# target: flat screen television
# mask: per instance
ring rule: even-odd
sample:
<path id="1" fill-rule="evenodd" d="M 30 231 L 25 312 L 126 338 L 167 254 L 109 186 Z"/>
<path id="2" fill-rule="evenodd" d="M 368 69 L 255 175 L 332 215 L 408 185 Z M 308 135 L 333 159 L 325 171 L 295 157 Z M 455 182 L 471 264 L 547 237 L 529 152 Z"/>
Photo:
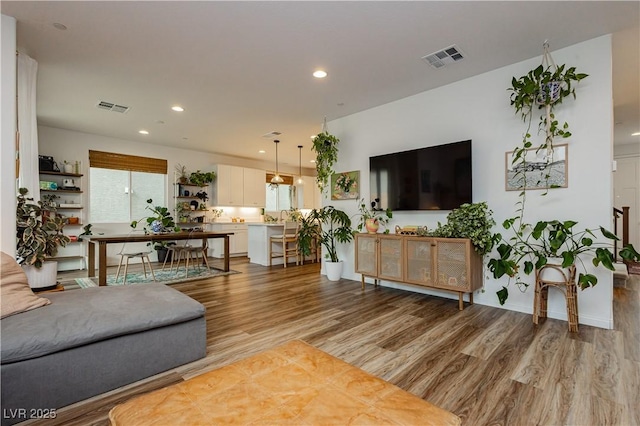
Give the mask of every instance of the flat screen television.
<path id="1" fill-rule="evenodd" d="M 471 140 L 370 157 L 370 188 L 372 200 L 379 198 L 381 208 L 390 208 L 395 211 L 410 210 L 451 210 L 463 204 L 472 202 L 472 159 Z"/>

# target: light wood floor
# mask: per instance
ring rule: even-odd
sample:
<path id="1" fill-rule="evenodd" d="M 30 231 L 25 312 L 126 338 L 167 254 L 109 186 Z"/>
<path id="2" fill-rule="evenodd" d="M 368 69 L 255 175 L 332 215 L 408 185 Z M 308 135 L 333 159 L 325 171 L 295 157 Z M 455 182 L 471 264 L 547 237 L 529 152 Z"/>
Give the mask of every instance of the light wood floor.
<path id="1" fill-rule="evenodd" d="M 360 282 L 345 280 L 334 283 L 321 276 L 317 264 L 285 268 L 281 266 L 270 268 L 249 264 L 246 259 L 235 259 L 230 267 L 244 273 L 195 282 L 179 284 L 174 287 L 204 304 L 207 309 L 207 358 L 59 410 L 57 419 L 39 424 L 90 425 L 108 425 L 107 413 L 116 404 L 137 395 L 175 383 L 291 340 L 300 339 L 353 365 L 359 367 L 460 416 L 466 425 L 640 425 L 640 276 L 632 276 L 625 285 L 616 286 L 614 308 L 616 330 L 604 330 L 581 325 L 579 334 L 569 334 L 566 321 L 548 320 L 535 327 L 529 315 L 476 305 L 458 311 L 456 301 L 369 285 L 361 292 Z"/>

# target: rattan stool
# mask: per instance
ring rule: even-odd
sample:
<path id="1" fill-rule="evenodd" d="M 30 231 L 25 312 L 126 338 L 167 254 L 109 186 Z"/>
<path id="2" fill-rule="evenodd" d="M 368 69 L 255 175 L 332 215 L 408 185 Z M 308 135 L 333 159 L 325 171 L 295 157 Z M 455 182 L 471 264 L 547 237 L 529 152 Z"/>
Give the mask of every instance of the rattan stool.
<path id="1" fill-rule="evenodd" d="M 578 314 L 576 276 L 576 268 L 574 264 L 567 268 L 563 268 L 558 265 L 548 264 L 536 270 L 536 277 L 533 316 L 533 323 L 538 324 L 539 318 L 547 318 L 548 289 L 552 286 L 561 290 L 565 296 L 567 309 L 567 315 L 570 332 L 578 332 Z M 553 280 L 542 277 L 544 271 L 550 272 L 560 280 Z"/>

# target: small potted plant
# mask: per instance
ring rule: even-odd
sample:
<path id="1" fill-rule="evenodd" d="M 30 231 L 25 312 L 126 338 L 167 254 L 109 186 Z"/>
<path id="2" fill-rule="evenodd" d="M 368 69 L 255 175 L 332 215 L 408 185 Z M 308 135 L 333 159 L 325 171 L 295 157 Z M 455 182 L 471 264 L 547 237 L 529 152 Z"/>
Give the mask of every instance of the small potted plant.
<path id="1" fill-rule="evenodd" d="M 595 275 L 587 273 L 582 256 L 590 254 L 594 266 L 602 266 L 613 271 L 614 256 L 611 250 L 611 244 L 597 242 L 596 231 L 605 239 L 613 241 L 619 238 L 604 228 L 577 230 L 575 221 L 563 221 L 555 220 L 538 222 L 534 225 L 519 222 L 517 216 L 506 220 L 502 225 L 506 230 L 510 230 L 514 235 L 505 240 L 499 233 L 500 244 L 497 248 L 498 256 L 489 260 L 488 267 L 496 279 L 505 276 L 515 279 L 515 284 L 524 292 L 529 284 L 523 281 L 521 272 L 528 275 L 537 270 L 541 270 L 545 265 L 552 264 L 560 268 L 566 268 L 579 263 L 584 271 L 579 274 L 577 284 L 583 290 L 596 285 L 598 281 Z M 626 261 L 640 260 L 640 255 L 631 244 L 619 250 L 619 255 Z M 497 293 L 500 304 L 504 304 L 509 295 L 507 287 L 503 286 Z"/>
<path id="2" fill-rule="evenodd" d="M 347 243 L 353 240 L 353 236 L 351 228 L 351 220 L 345 212 L 332 206 L 326 206 L 320 209 L 314 209 L 307 216 L 302 218 L 298 235 L 298 239 L 299 249 L 303 256 L 310 256 L 314 242 L 318 243 L 325 247 L 327 260 L 325 264 L 328 279 L 335 282 L 341 278 L 343 265 L 337 254 L 337 243 Z"/>
<path id="3" fill-rule="evenodd" d="M 203 191 L 198 191 L 195 195 L 195 197 L 199 199 L 204 203 L 209 199 L 207 192 Z"/>
<path id="4" fill-rule="evenodd" d="M 153 206 L 153 200 L 148 198 L 146 209 L 152 212 L 154 214 L 131 222 L 130 226 L 135 229 L 138 224 L 143 223 L 145 224 L 143 228 L 146 233 L 151 232 L 155 233 L 174 232 L 179 232 L 180 228 L 176 225 L 172 216 L 168 208 L 161 206 Z"/>
<path id="5" fill-rule="evenodd" d="M 333 172 L 333 166 L 337 160 L 339 139 L 325 131 L 324 131 L 315 136 L 315 137 L 312 141 L 312 149 L 316 154 L 316 160 L 317 184 L 321 191 L 326 187 Z"/>
<path id="6" fill-rule="evenodd" d="M 364 230 L 369 233 L 377 233 L 380 226 L 386 227 L 393 215 L 392 211 L 388 207 L 385 211 L 379 205 L 380 201 L 378 197 L 370 203 L 370 207 L 368 207 L 363 198 L 359 202 L 359 213 L 357 213 L 359 220 L 356 230 L 361 233 Z M 389 229 L 385 229 L 385 233 L 389 233 Z"/>
<path id="7" fill-rule="evenodd" d="M 222 215 L 224 211 L 223 209 L 218 209 L 214 208 L 211 210 L 212 216 L 212 221 L 214 222 Z"/>
<path id="8" fill-rule="evenodd" d="M 52 198 L 34 203 L 32 198 L 27 197 L 28 193 L 28 188 L 20 188 L 17 198 L 16 220 L 17 232 L 17 255 L 18 261 L 23 267 L 31 287 L 42 290 L 56 285 L 57 269 L 57 262 L 46 260 L 57 255 L 58 247 L 64 247 L 71 240 L 63 234 L 64 222 L 61 217 L 56 215 L 56 208 Z"/>
<path id="9" fill-rule="evenodd" d="M 189 178 L 189 174 L 187 170 L 186 166 L 177 163 L 175 167 L 178 177 L 178 181 L 180 184 L 184 184 L 188 183 Z"/>

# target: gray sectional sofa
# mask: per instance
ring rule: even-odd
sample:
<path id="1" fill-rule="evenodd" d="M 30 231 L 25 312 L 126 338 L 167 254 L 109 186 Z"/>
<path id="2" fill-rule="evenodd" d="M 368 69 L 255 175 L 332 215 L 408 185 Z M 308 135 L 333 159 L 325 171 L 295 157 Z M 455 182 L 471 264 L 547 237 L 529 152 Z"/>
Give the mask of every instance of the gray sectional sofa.
<path id="1" fill-rule="evenodd" d="M 51 411 L 204 357 L 206 353 L 206 328 L 203 305 L 172 288 L 159 284 L 148 284 L 116 287 L 102 287 L 43 294 L 52 304 L 3 318 L 1 322 L 0 376 L 1 386 L 2 424 L 11 424 L 34 417 L 42 417 Z"/>

